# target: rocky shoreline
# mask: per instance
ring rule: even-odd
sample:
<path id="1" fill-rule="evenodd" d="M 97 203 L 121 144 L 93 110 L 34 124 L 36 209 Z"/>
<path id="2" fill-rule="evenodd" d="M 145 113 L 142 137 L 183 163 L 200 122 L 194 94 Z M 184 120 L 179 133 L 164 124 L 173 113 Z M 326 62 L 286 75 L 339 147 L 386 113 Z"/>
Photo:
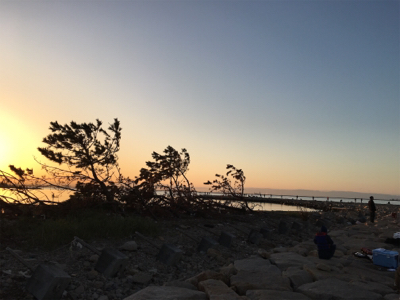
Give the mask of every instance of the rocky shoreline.
<path id="1" fill-rule="evenodd" d="M 400 206 L 388 205 L 378 205 L 376 223 L 368 223 L 368 208 L 361 204 L 339 204 L 330 211 L 322 212 L 257 212 L 246 215 L 223 215 L 199 217 L 186 216 L 178 219 L 159 221 L 162 231 L 159 237 L 151 239 L 152 243 L 147 242 L 133 233 L 131 240 L 107 241 L 91 241 L 91 245 L 100 250 L 106 247 L 116 248 L 129 257 L 125 270 L 115 277 L 107 278 L 93 269 L 99 256 L 86 248 L 71 244 L 51 252 L 33 251 L 29 252 L 17 252 L 33 266 L 45 261 L 52 261 L 72 277 L 63 299 L 107 300 L 204 299 L 248 299 L 252 300 L 275 299 L 400 299 L 394 285 L 394 273 L 373 264 L 370 260 L 356 257 L 352 254 L 364 247 L 372 249 L 383 248 L 400 252 L 399 247 L 384 241 L 400 230 L 400 226 L 390 214 L 400 212 Z M 31 271 L 13 258 L 7 251 L 1 250 L 0 255 L 0 299 L 35 299 L 25 288 L 27 278 L 31 275 Z M 338 247 L 335 256 L 329 260 L 319 260 L 313 238 L 321 225 L 328 226 L 330 235 Z M 165 265 L 156 259 L 160 246 L 167 243 L 175 245 L 184 252 L 178 264 L 171 266 Z M 229 248 L 217 245 L 204 252 L 196 251 L 202 236 L 217 239 L 222 230 L 236 236 Z M 259 233 L 263 227 L 262 235 L 249 242 L 250 231 Z"/>

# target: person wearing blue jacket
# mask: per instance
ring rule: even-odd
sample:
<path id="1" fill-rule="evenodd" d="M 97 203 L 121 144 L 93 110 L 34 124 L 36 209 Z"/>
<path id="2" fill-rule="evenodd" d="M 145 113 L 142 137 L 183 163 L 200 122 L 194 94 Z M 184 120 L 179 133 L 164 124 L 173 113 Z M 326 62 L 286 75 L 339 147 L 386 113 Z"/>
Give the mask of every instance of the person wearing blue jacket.
<path id="1" fill-rule="evenodd" d="M 336 246 L 331 238 L 327 233 L 327 229 L 325 226 L 321 226 L 321 231 L 317 233 L 314 239 L 314 243 L 317 244 L 318 248 L 318 255 L 320 259 L 330 259 L 334 255 L 336 248 Z"/>

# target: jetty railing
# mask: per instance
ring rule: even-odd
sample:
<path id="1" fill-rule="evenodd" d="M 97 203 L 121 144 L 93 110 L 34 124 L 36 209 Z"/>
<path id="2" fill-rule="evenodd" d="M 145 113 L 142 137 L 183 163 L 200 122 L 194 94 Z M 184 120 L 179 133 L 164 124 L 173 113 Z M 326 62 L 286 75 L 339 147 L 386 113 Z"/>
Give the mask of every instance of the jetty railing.
<path id="1" fill-rule="evenodd" d="M 240 201 L 241 199 L 248 202 L 266 202 L 264 203 L 272 202 L 276 203 L 276 202 L 297 201 L 312 201 L 323 202 L 350 203 L 367 204 L 370 198 L 362 198 L 331 196 L 315 196 L 303 195 L 275 194 L 247 193 L 243 194 L 243 197 L 236 197 L 232 195 L 220 193 L 212 192 L 194 192 L 193 195 L 194 197 L 214 199 L 223 200 Z M 400 205 L 400 199 L 384 199 L 374 198 L 374 202 L 377 204 L 387 204 Z M 164 191 L 157 191 L 157 193 L 161 193 Z"/>

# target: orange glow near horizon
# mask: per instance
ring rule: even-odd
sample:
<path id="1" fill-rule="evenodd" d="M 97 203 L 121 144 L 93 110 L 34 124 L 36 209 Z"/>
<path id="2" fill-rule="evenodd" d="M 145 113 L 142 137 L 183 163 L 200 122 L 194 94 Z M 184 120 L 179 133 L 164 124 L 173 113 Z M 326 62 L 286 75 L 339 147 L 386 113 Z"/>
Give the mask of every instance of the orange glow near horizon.
<path id="1" fill-rule="evenodd" d="M 296 189 L 317 190 L 329 191 L 333 190 L 391 194 L 397 195 L 398 187 L 393 185 L 393 181 L 387 180 L 387 177 L 379 178 L 373 174 L 382 174 L 384 170 L 382 166 L 371 163 L 367 166 L 354 164 L 353 168 L 346 172 L 342 172 L 327 164 L 324 168 L 320 168 L 326 161 L 319 157 L 315 158 L 320 163 L 310 166 L 305 163 L 307 157 L 300 157 L 289 166 L 282 163 L 282 159 L 271 158 L 262 156 L 263 153 L 256 153 L 252 156 L 227 156 L 222 161 L 217 152 L 213 150 L 208 153 L 201 148 L 197 149 L 189 144 L 187 148 L 191 156 L 191 164 L 189 168 L 188 177 L 195 187 L 207 191 L 209 187 L 203 184 L 208 180 L 215 180 L 215 173 L 226 174 L 226 163 L 233 163 L 236 167 L 244 169 L 246 179 L 246 188 Z M 49 133 L 47 120 L 30 119 L 24 114 L 20 115 L 16 112 L 3 107 L 0 113 L 0 170 L 10 172 L 8 165 L 12 164 L 23 169 L 33 168 L 35 176 L 45 175 L 38 163 L 34 161 L 34 156 L 43 163 L 50 163 L 37 151 L 37 147 L 42 146 L 41 140 Z M 148 139 L 141 144 L 147 146 L 139 148 L 131 141 L 134 134 L 129 134 L 129 128 L 122 125 L 124 129 L 122 139 L 123 143 L 119 156 L 119 161 L 123 175 L 132 178 L 139 175 L 141 168 L 146 167 L 146 161 L 152 161 L 151 151 L 162 152 L 166 143 L 162 142 L 162 146 L 154 144 L 147 145 Z M 284 153 L 288 157 L 292 157 L 294 152 Z M 356 170 L 364 170 L 361 175 L 357 175 Z M 176 149 L 181 149 L 174 144 Z M 131 158 L 134 152 L 134 159 Z M 13 100 L 18 98 L 13 96 Z"/>
<path id="2" fill-rule="evenodd" d="M 8 166 L 10 163 L 10 161 L 12 153 L 12 144 L 13 142 L 10 136 L 10 129 L 14 123 L 14 120 L 11 119 L 8 114 L 1 110 L 0 115 L 0 170 L 6 171 L 8 170 Z"/>
<path id="3" fill-rule="evenodd" d="M 10 148 L 9 149 L 10 142 L 4 133 L 0 131 L 0 166 L 2 166 L 7 163 L 7 162 L 9 158 Z"/>
<path id="4" fill-rule="evenodd" d="M 23 169 L 35 167 L 37 168 L 36 163 L 33 158 L 33 156 L 38 154 L 36 149 L 40 144 L 41 139 L 40 137 L 41 133 L 36 130 L 37 124 L 28 125 L 22 118 L 18 118 L 4 109 L 5 110 L 0 111 L 0 169 L 9 173 L 9 165 L 11 164 Z"/>

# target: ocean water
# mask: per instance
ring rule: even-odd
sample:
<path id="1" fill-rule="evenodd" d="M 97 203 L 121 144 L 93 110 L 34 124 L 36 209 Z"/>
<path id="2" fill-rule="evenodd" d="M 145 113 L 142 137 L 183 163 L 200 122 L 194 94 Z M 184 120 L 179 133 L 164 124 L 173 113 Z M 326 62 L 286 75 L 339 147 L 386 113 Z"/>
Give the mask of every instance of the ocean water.
<path id="1" fill-rule="evenodd" d="M 304 196 L 284 195 L 264 194 L 256 193 L 251 194 L 246 194 L 244 195 L 250 203 L 252 198 L 256 199 L 255 201 L 263 200 L 268 201 L 268 198 L 287 200 L 299 201 L 316 201 L 320 202 L 349 203 L 367 204 L 370 198 L 359 198 L 337 197 L 322 197 Z M 375 204 L 388 204 L 389 201 L 393 205 L 400 205 L 400 199 L 374 199 Z M 198 195 L 210 195 L 223 196 L 223 194 L 219 193 L 198 192 Z"/>
<path id="2" fill-rule="evenodd" d="M 287 205 L 275 203 L 261 202 L 253 202 L 252 199 L 256 201 L 263 200 L 268 201 L 268 198 L 287 200 L 293 200 L 293 202 L 299 202 L 307 200 L 308 201 L 312 200 L 321 202 L 350 203 L 359 203 L 367 204 L 369 199 L 354 199 L 335 197 L 314 197 L 304 196 L 282 195 L 260 194 L 245 194 L 247 201 L 253 205 L 255 210 L 264 211 L 297 211 L 301 210 L 314 211 L 310 209 L 293 205 Z M 44 188 L 39 190 L 30 190 L 41 199 L 44 199 L 55 202 L 62 202 L 68 199 L 72 192 L 70 191 L 64 191 Z M 387 200 L 376 199 L 375 204 L 388 204 L 389 201 L 391 205 L 400 205 L 400 200 Z M 222 193 L 197 192 L 198 195 L 209 195 L 222 196 Z M 0 195 L 11 197 L 12 196 L 10 192 L 4 189 L 0 189 Z M 157 191 L 157 194 L 163 194 L 163 191 Z"/>
<path id="3" fill-rule="evenodd" d="M 272 203 L 257 203 L 255 207 L 254 206 L 254 210 L 259 211 L 308 211 L 306 212 L 314 211 L 318 211 L 316 210 L 311 208 L 301 207 L 297 206 L 280 204 Z"/>

